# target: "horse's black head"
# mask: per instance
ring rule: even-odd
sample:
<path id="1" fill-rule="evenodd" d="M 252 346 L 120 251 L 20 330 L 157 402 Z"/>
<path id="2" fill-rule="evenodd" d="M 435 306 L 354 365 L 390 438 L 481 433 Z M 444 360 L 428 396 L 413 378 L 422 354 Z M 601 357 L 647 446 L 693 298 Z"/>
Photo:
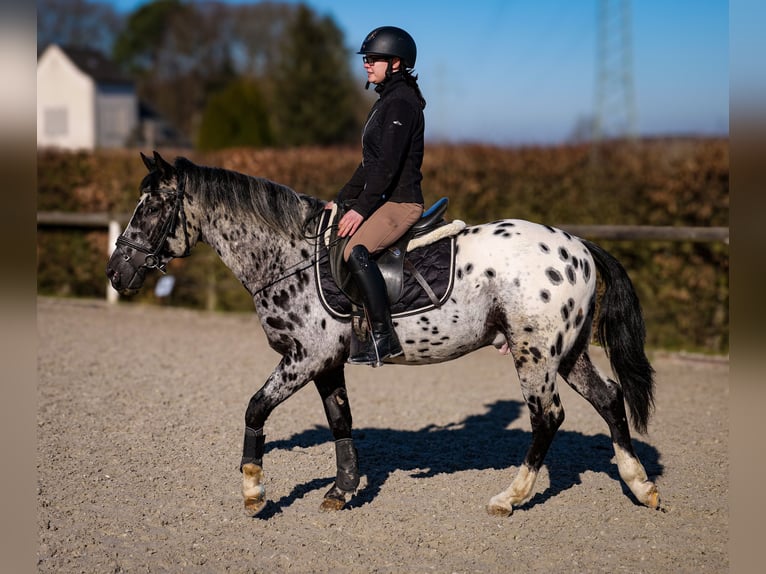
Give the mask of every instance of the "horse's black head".
<path id="1" fill-rule="evenodd" d="M 113 287 L 120 293 L 134 293 L 142 286 L 148 269 L 157 268 L 164 271 L 166 265 L 172 258 L 186 256 L 190 247 L 183 208 L 183 192 L 179 187 L 178 175 L 175 167 L 166 161 L 155 150 L 153 159 L 141 153 L 141 157 L 149 172 L 142 181 L 140 187 L 141 197 L 130 221 L 122 234 L 117 241 L 116 247 L 107 264 L 106 273 Z"/>

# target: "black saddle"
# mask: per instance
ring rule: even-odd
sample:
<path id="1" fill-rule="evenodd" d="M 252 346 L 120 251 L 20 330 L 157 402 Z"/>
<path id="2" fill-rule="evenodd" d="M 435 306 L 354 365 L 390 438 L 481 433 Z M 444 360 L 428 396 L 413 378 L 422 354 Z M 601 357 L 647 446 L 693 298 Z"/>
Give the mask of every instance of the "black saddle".
<path id="1" fill-rule="evenodd" d="M 406 256 L 408 243 L 412 240 L 424 235 L 446 224 L 444 217 L 448 204 L 448 197 L 440 199 L 424 212 L 419 220 L 396 242 L 378 254 L 372 256 L 378 265 L 387 287 L 389 302 L 393 306 L 402 298 L 405 268 L 428 296 L 434 306 L 438 306 L 440 301 L 426 280 Z M 361 293 L 351 278 L 349 270 L 343 258 L 343 251 L 351 237 L 337 238 L 337 225 L 334 225 L 352 205 L 348 204 L 339 204 L 334 221 L 328 222 L 332 225 L 329 246 L 329 261 L 331 274 L 338 288 L 352 302 L 359 307 L 363 305 Z"/>

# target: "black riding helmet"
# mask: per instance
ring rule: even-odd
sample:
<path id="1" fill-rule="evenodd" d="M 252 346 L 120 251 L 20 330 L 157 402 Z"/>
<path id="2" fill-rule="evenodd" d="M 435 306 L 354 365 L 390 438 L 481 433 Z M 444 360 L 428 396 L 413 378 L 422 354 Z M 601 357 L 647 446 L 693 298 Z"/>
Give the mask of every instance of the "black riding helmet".
<path id="1" fill-rule="evenodd" d="M 365 55 L 369 54 L 376 55 L 396 57 L 400 58 L 405 69 L 414 69 L 417 52 L 416 45 L 411 35 L 401 28 L 390 26 L 382 26 L 371 31 L 366 37 L 357 53 Z"/>

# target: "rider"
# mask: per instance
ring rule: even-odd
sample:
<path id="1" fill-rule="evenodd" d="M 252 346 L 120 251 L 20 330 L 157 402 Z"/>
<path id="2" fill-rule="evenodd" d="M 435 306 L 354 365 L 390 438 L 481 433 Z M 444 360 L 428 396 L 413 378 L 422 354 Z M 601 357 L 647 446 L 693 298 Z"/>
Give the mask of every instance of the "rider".
<path id="1" fill-rule="evenodd" d="M 369 112 L 362 134 L 362 160 L 349 181 L 341 189 L 337 197 L 337 202 L 348 202 L 352 206 L 339 221 L 338 232 L 339 237 L 351 236 L 343 253 L 354 281 L 362 293 L 364 305 L 372 333 L 365 348 L 348 359 L 349 363 L 379 366 L 385 358 L 398 356 L 403 352 L 392 324 L 385 282 L 375 261 L 372 257 L 398 240 L 422 215 L 424 202 L 420 184 L 422 179 L 421 167 L 424 150 L 424 110 L 426 103 L 417 84 L 417 76 L 412 73 L 416 59 L 416 46 L 412 37 L 403 29 L 384 25 L 373 30 L 365 38 L 358 53 L 362 55 L 367 78 L 366 90 L 372 82 L 379 97 Z"/>

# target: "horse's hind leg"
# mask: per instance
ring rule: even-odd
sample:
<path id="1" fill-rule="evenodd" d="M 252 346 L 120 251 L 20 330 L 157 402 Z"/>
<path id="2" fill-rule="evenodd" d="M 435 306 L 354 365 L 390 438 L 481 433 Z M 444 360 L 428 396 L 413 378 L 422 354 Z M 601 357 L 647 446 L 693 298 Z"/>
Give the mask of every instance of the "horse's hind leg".
<path id="1" fill-rule="evenodd" d="M 321 508 L 325 510 L 341 510 L 346 503 L 346 495 L 355 492 L 359 484 L 359 477 L 357 452 L 351 436 L 352 424 L 352 417 L 346 389 L 344 374 L 344 367 L 342 366 L 316 377 L 315 384 L 322 399 L 327 419 L 335 440 L 336 462 L 336 479 L 333 485 L 325 495 Z"/>
<path id="2" fill-rule="evenodd" d="M 612 440 L 620 476 L 640 503 L 652 508 L 658 508 L 660 500 L 656 485 L 648 479 L 644 468 L 633 449 L 622 390 L 619 384 L 601 375 L 591 361 L 587 352 L 581 352 L 567 373 L 563 368 L 561 374 L 570 386 L 592 404 L 608 425 Z"/>
<path id="3" fill-rule="evenodd" d="M 538 353 L 520 350 L 514 347 L 512 351 L 521 383 L 521 389 L 529 409 L 532 432 L 532 441 L 523 462 L 511 484 L 506 490 L 490 499 L 487 510 L 490 514 L 507 516 L 512 513 L 514 507 L 522 504 L 531 498 L 538 473 L 556 432 L 564 420 L 564 411 L 556 387 L 556 371 L 558 364 L 553 365 L 543 360 Z"/>

